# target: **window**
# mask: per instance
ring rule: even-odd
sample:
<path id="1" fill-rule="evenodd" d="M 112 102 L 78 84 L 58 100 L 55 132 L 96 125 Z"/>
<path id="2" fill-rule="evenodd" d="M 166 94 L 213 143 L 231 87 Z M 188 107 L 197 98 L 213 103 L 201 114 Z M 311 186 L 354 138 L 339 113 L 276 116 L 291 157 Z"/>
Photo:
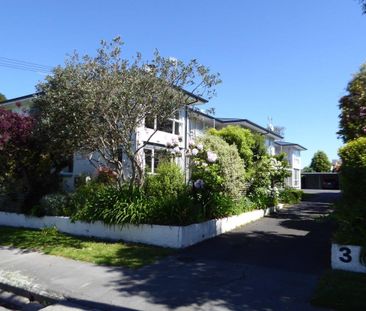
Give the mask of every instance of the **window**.
<path id="1" fill-rule="evenodd" d="M 145 172 L 148 173 L 153 173 L 153 150 L 151 149 L 144 149 L 145 159 Z"/>
<path id="2" fill-rule="evenodd" d="M 181 131 L 182 123 L 179 118 L 179 111 L 175 112 L 173 117 L 161 122 L 156 118 L 149 116 L 145 118 L 145 127 L 147 128 L 156 129 L 156 130 L 165 132 L 177 135 L 181 135 Z"/>
<path id="3" fill-rule="evenodd" d="M 174 125 L 174 121 L 170 119 L 169 119 L 162 122 L 159 122 L 158 120 L 157 130 L 169 133 L 173 133 Z"/>
<path id="4" fill-rule="evenodd" d="M 298 169 L 294 169 L 293 174 L 294 181 L 293 179 L 293 181 L 294 187 L 298 187 L 300 184 L 300 170 Z"/>
<path id="5" fill-rule="evenodd" d="M 64 169 L 62 169 L 61 173 L 72 174 L 73 172 L 74 161 L 73 156 L 70 156 L 67 161 L 67 163 Z"/>
<path id="6" fill-rule="evenodd" d="M 162 148 L 144 148 L 145 162 L 145 172 L 149 174 L 155 174 L 160 161 L 166 156 L 166 150 Z"/>
<path id="7" fill-rule="evenodd" d="M 145 120 L 145 127 L 153 129 L 155 129 L 155 118 L 152 116 L 150 115 L 146 117 Z"/>

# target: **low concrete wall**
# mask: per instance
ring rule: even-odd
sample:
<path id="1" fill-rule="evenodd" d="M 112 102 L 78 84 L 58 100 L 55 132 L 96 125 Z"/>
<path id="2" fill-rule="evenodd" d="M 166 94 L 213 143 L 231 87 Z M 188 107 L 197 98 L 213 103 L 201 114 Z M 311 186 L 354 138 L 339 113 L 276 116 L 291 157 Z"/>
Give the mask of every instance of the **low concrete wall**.
<path id="1" fill-rule="evenodd" d="M 336 269 L 349 271 L 354 272 L 366 273 L 366 265 L 363 265 L 360 261 L 361 247 L 353 245 L 341 245 L 333 243 L 331 250 L 331 263 L 332 269 Z"/>
<path id="2" fill-rule="evenodd" d="M 120 240 L 166 247 L 177 248 L 184 248 L 234 229 L 238 227 L 261 218 L 275 210 L 275 208 L 269 208 L 265 210 L 257 210 L 230 217 L 198 223 L 186 226 L 173 226 L 151 225 L 135 225 L 127 224 L 122 226 L 118 225 L 108 226 L 101 222 L 89 223 L 77 221 L 72 223 L 68 217 L 52 216 L 46 216 L 41 218 L 28 216 L 23 214 L 0 212 L 0 225 L 16 227 L 21 227 L 39 229 L 47 227 L 56 227 L 59 231 L 75 235 L 93 237 L 112 240 Z M 277 207 L 282 209 L 282 206 Z"/>

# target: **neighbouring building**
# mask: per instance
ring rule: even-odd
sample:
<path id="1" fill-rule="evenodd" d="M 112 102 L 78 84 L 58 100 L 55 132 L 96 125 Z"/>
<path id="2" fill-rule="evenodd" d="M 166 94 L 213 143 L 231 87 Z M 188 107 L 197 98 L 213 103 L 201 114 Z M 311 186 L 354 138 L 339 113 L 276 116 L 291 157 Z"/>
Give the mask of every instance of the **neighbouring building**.
<path id="1" fill-rule="evenodd" d="M 302 181 L 302 189 L 320 189 L 339 190 L 340 188 L 339 172 L 303 172 L 301 177 Z"/>
<path id="2" fill-rule="evenodd" d="M 159 154 L 166 149 L 167 144 L 172 141 L 177 141 L 182 152 L 187 149 L 189 141 L 195 139 L 201 135 L 209 128 L 213 128 L 220 129 L 229 125 L 237 125 L 263 135 L 267 147 L 267 151 L 270 155 L 274 155 L 280 152 L 285 152 L 288 156 L 288 161 L 290 165 L 291 175 L 286 181 L 286 185 L 296 188 L 301 188 L 301 159 L 300 152 L 307 149 L 297 144 L 285 143 L 282 136 L 267 128 L 261 126 L 247 119 L 235 118 L 217 118 L 198 109 L 194 109 L 192 105 L 181 109 L 174 114 L 175 115 L 164 123 L 158 124 L 155 118 L 150 118 L 145 120 L 145 124 L 136 129 L 136 148 L 138 148 L 148 140 L 154 130 L 158 130 L 151 138 L 146 145 L 141 151 L 146 173 L 155 173 L 159 160 Z M 64 188 L 72 190 L 75 184 L 80 176 L 96 174 L 96 169 L 90 162 L 88 158 L 88 154 L 79 153 L 75 153 L 69 166 L 63 170 L 61 174 L 63 178 Z M 28 113 L 32 108 L 32 99 L 36 94 L 29 95 L 7 100 L 7 101 L 0 103 L 1 108 L 9 109 L 21 113 Z M 207 100 L 189 93 L 192 98 L 195 106 L 207 103 Z M 177 164 L 183 168 L 187 167 L 187 158 L 184 156 L 176 158 Z"/>
<path id="3" fill-rule="evenodd" d="M 289 168 L 291 175 L 286 181 L 286 185 L 294 188 L 301 189 L 301 170 L 302 166 L 301 161 L 301 151 L 308 150 L 299 144 L 282 141 L 275 141 L 275 146 L 276 154 L 283 152 L 287 154 L 287 160 L 289 164 L 290 168 Z"/>

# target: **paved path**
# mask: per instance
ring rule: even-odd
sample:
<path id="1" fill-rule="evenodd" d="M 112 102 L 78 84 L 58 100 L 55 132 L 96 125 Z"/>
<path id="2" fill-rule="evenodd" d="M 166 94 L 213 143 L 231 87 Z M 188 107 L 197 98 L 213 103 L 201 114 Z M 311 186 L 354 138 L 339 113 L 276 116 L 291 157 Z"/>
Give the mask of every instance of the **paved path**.
<path id="1" fill-rule="evenodd" d="M 283 210 L 277 214 L 247 225 L 234 231 L 179 252 L 175 255 L 150 266 L 137 270 L 109 267 L 104 267 L 36 253 L 0 248 L 0 281 L 12 281 L 19 286 L 29 287 L 31 290 L 70 298 L 73 303 L 102 310 L 206 310 L 279 311 L 290 310 L 303 311 L 318 310 L 310 305 L 309 301 L 317 281 L 323 270 L 329 268 L 330 230 L 329 225 L 320 220 L 328 211 L 328 204 L 310 202 Z"/>

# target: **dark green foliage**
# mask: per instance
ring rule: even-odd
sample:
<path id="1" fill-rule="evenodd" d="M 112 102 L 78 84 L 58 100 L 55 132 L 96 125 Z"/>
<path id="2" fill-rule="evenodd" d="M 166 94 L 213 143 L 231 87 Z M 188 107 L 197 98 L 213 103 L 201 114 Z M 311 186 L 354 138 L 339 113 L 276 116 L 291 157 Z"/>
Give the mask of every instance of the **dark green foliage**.
<path id="1" fill-rule="evenodd" d="M 272 194 L 271 192 L 272 191 L 267 188 L 262 187 L 258 187 L 254 189 L 253 190 L 249 195 L 249 199 L 255 204 L 256 208 L 260 208 L 263 209 L 276 205 L 275 198 Z"/>
<path id="2" fill-rule="evenodd" d="M 252 133 L 252 134 L 254 138 L 254 144 L 252 148 L 253 154 L 253 161 L 255 162 L 264 156 L 265 156 L 267 155 L 267 151 L 265 143 L 265 136 L 258 133 Z"/>
<path id="3" fill-rule="evenodd" d="M 342 164 L 340 173 L 342 193 L 342 200 L 336 206 L 334 216 L 337 221 L 338 227 L 335 237 L 336 241 L 340 243 L 361 245 L 366 246 L 366 190 L 366 137 L 362 137 L 349 142 L 339 150 L 339 154 L 342 160 Z"/>
<path id="4" fill-rule="evenodd" d="M 335 205 L 335 211 L 332 216 L 336 220 L 337 224 L 337 229 L 334 235 L 334 238 L 337 243 L 347 245 L 357 245 L 366 246 L 366 209 L 364 203 L 360 203 L 349 202 L 343 199 Z"/>
<path id="5" fill-rule="evenodd" d="M 243 127 L 230 125 L 220 130 L 212 129 L 208 132 L 212 135 L 215 135 L 220 137 L 229 144 L 237 147 L 239 154 L 244 163 L 247 168 L 252 166 L 253 162 L 253 149 L 256 142 L 254 137 L 250 130 L 242 128 Z"/>
<path id="6" fill-rule="evenodd" d="M 164 161 L 159 164 L 155 175 L 147 175 L 144 186 L 146 195 L 150 197 L 175 197 L 182 192 L 185 187 L 184 177 L 183 173 L 178 165 L 172 162 L 168 161 Z"/>
<path id="7" fill-rule="evenodd" d="M 366 275 L 364 274 L 336 270 L 332 270 L 325 273 L 320 280 L 318 284 L 314 295 L 311 301 L 313 305 L 339 311 L 362 311 L 366 310 Z"/>
<path id="8" fill-rule="evenodd" d="M 80 220 L 89 222 L 102 221 L 107 224 L 125 224 L 129 223 L 136 224 L 182 225 L 203 220 L 203 216 L 189 191 L 184 187 L 176 194 L 157 196 L 151 194 L 147 196 L 140 188 L 135 188 L 131 190 L 129 186 L 119 187 L 112 185 L 99 184 L 94 182 L 90 182 L 85 185 L 79 187 L 72 197 L 70 207 L 75 212 L 72 216 L 72 220 Z"/>
<path id="9" fill-rule="evenodd" d="M 237 201 L 235 201 L 231 198 L 225 195 L 215 194 L 212 198 L 211 206 L 210 211 L 211 213 L 209 218 L 213 219 L 226 217 L 236 215 L 256 209 L 258 207 L 246 197 L 244 197 Z"/>
<path id="10" fill-rule="evenodd" d="M 37 203 L 30 211 L 30 214 L 40 217 L 43 216 L 70 216 L 72 213 L 70 206 L 70 195 L 62 193 L 54 193 L 43 196 L 38 205 Z"/>
<path id="11" fill-rule="evenodd" d="M 341 111 L 339 116 L 340 120 L 340 129 L 337 134 L 346 142 L 364 136 L 366 132 L 366 98 L 365 94 L 366 90 L 366 64 L 363 64 L 360 70 L 353 78 L 348 84 L 347 89 L 348 94 L 342 97 L 339 102 L 339 107 Z"/>
<path id="12" fill-rule="evenodd" d="M 302 190 L 286 187 L 280 191 L 279 197 L 279 201 L 282 203 L 295 204 L 300 203 L 302 198 L 303 192 Z"/>
<path id="13" fill-rule="evenodd" d="M 205 182 L 204 190 L 211 193 L 215 192 L 224 194 L 235 200 L 240 198 L 244 194 L 246 189 L 245 180 L 245 172 L 243 160 L 239 156 L 237 148 L 233 145 L 230 145 L 221 138 L 213 135 L 205 135 L 198 140 L 203 146 L 204 150 L 191 160 L 198 162 L 198 164 L 192 166 L 192 180 L 195 181 L 201 179 Z M 217 156 L 217 160 L 210 164 L 208 160 L 208 151 L 215 153 Z"/>
<path id="14" fill-rule="evenodd" d="M 303 172 L 310 172 L 308 173 L 313 172 L 315 171 L 311 168 L 307 166 L 303 168 L 302 171 Z"/>
<path id="15" fill-rule="evenodd" d="M 140 224 L 186 225 L 215 218 L 230 216 L 254 209 L 256 206 L 247 198 L 234 199 L 226 194 L 214 192 L 204 198 L 205 194 L 185 185 L 183 175 L 180 169 L 176 164 L 169 162 L 161 162 L 158 167 L 156 175 L 152 175 L 147 177 L 144 189 L 135 188 L 131 190 L 128 186 L 119 187 L 115 185 L 90 182 L 79 187 L 72 196 L 68 206 L 73 220 L 80 220 L 89 222 L 102 221 L 107 224 L 125 224 L 129 223 Z"/>
<path id="16" fill-rule="evenodd" d="M 317 151 L 314 155 L 311 161 L 310 167 L 313 171 L 318 172 L 330 172 L 331 168 L 331 163 L 328 158 L 326 154 L 322 151 Z"/>
<path id="17" fill-rule="evenodd" d="M 147 203 L 139 189 L 132 189 L 132 191 L 126 187 L 120 189 L 112 185 L 107 185 L 90 182 L 85 185 L 80 186 L 74 194 L 71 200 L 71 204 L 76 212 L 72 217 L 75 220 L 81 220 L 90 222 L 94 222 L 100 220 L 107 224 L 138 223 L 144 223 L 148 212 Z"/>
<path id="18" fill-rule="evenodd" d="M 366 201 L 366 137 L 362 137 L 355 140 L 351 141 L 344 146 L 339 150 L 339 154 L 342 160 L 342 164 L 340 172 L 341 181 L 341 185 L 343 193 L 343 197 L 347 202 L 352 203 L 361 203 Z"/>

